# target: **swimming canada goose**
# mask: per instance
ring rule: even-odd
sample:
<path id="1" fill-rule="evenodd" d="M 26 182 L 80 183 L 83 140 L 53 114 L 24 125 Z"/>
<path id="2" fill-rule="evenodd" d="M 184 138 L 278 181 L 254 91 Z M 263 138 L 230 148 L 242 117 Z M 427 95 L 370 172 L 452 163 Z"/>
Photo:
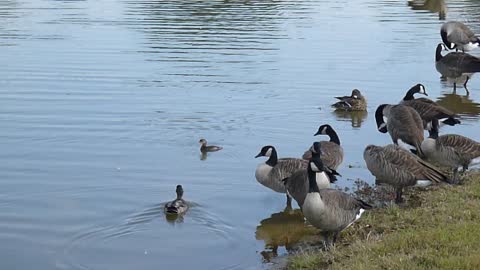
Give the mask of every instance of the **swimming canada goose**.
<path id="1" fill-rule="evenodd" d="M 470 29 L 464 24 L 460 22 L 454 21 L 450 21 L 443 24 L 440 31 L 441 36 L 442 40 L 446 46 L 450 49 L 462 50 L 462 52 L 469 51 L 476 48 L 480 45 L 480 41 Z"/>
<path id="2" fill-rule="evenodd" d="M 466 79 L 463 85 L 468 95 L 469 91 L 467 87 L 467 84 L 471 76 L 475 73 L 480 71 L 480 59 L 476 57 L 466 53 L 456 52 L 451 52 L 444 56 L 441 55 L 442 50 L 447 50 L 447 47 L 443 44 L 438 44 L 436 49 L 435 66 L 438 72 L 443 76 L 454 80 L 454 92 L 456 88 L 457 79 L 458 80 L 465 76 Z"/>
<path id="3" fill-rule="evenodd" d="M 416 110 L 408 106 L 400 104 L 394 105 L 382 104 L 377 109 L 375 115 L 378 131 L 382 133 L 389 133 L 394 144 L 399 145 L 421 156 L 421 143 L 424 139 L 423 126 L 423 122 Z"/>
<path id="4" fill-rule="evenodd" d="M 439 119 L 442 124 L 453 125 L 462 123 L 454 117 L 457 117 L 454 113 L 444 107 L 429 99 L 425 98 L 414 98 L 414 94 L 418 93 L 428 96 L 425 90 L 425 87 L 421 84 L 417 84 L 408 90 L 405 96 L 401 102 L 401 104 L 409 106 L 415 109 L 419 114 L 423 121 L 425 130 L 431 127 L 431 123 L 433 119 Z"/>
<path id="5" fill-rule="evenodd" d="M 186 201 L 182 199 L 183 193 L 183 189 L 181 185 L 177 185 L 176 190 L 177 198 L 174 200 L 165 204 L 164 211 L 168 214 L 181 214 L 185 213 L 188 209 L 189 207 Z"/>
<path id="6" fill-rule="evenodd" d="M 282 180 L 289 177 L 294 173 L 299 170 L 305 170 L 308 164 L 308 161 L 302 159 L 292 158 L 286 158 L 278 159 L 276 150 L 272 145 L 269 145 L 262 147 L 261 152 L 254 157 L 257 158 L 262 156 L 269 157 L 267 161 L 258 165 L 255 172 L 255 176 L 258 182 L 267 187 L 277 192 L 282 193 L 286 193 L 286 189 L 284 184 Z M 287 193 L 287 207 L 291 207 L 291 198 Z"/>
<path id="7" fill-rule="evenodd" d="M 332 107 L 333 107 L 337 110 L 350 111 L 365 111 L 366 109 L 367 103 L 365 98 L 358 89 L 353 89 L 351 95 L 349 96 L 343 96 L 335 97 L 335 98 L 341 100 L 338 102 L 333 104 Z"/>
<path id="8" fill-rule="evenodd" d="M 199 142 L 201 145 L 200 151 L 203 152 L 213 152 L 218 151 L 223 149 L 223 147 L 217 146 L 207 146 L 207 141 L 204 139 L 200 139 Z"/>
<path id="9" fill-rule="evenodd" d="M 308 174 L 308 170 L 299 170 L 287 178 L 283 181 L 286 187 L 288 194 L 293 197 L 298 204 L 301 209 L 309 189 Z M 323 168 L 321 172 L 316 172 L 315 175 L 316 183 L 319 189 L 324 189 L 330 187 L 330 183 L 336 182 L 336 175 L 340 175 L 334 170 L 325 166 L 322 161 Z M 321 145 L 319 142 L 315 142 L 312 146 L 310 150 L 312 154 L 311 160 L 321 159 Z M 316 163 L 320 164 L 319 162 Z"/>
<path id="10" fill-rule="evenodd" d="M 328 239 L 329 234 L 333 233 L 333 244 L 335 243 L 339 233 L 361 217 L 362 213 L 366 210 L 373 207 L 364 202 L 336 189 L 319 189 L 317 182 L 317 173 L 321 173 L 324 167 L 320 158 L 314 158 L 309 163 L 307 168 L 308 172 L 309 189 L 303 204 L 302 211 L 308 222 L 317 228 L 321 230 L 324 238 L 326 249 L 330 245 Z"/>
<path id="11" fill-rule="evenodd" d="M 342 146 L 340 144 L 340 140 L 337 134 L 333 128 L 330 125 L 326 124 L 320 126 L 314 136 L 321 135 L 328 135 L 331 141 L 320 141 L 321 151 L 321 158 L 323 163 L 329 168 L 336 170 L 343 161 L 344 155 Z M 311 148 L 303 153 L 302 158 L 308 160 L 310 159 L 312 155 Z"/>
<path id="12" fill-rule="evenodd" d="M 463 171 L 467 170 L 470 164 L 478 163 L 480 160 L 480 143 L 464 136 L 453 134 L 438 135 L 438 120 L 433 122 L 432 128 L 429 132 L 429 136 L 421 145 L 423 151 L 426 157 L 444 166 L 452 168 L 454 173 L 453 181 L 458 184 L 458 171 L 459 167 L 463 167 Z"/>
<path id="13" fill-rule="evenodd" d="M 434 166 L 396 145 L 391 144 L 383 147 L 382 146 L 368 145 L 364 151 L 364 159 L 368 169 L 376 178 L 376 183 L 380 184 L 384 183 L 393 186 L 396 190 L 396 197 L 395 202 L 400 204 L 403 200 L 402 197 L 403 187 L 412 186 L 427 186 L 434 182 L 449 182 L 446 176 Z"/>

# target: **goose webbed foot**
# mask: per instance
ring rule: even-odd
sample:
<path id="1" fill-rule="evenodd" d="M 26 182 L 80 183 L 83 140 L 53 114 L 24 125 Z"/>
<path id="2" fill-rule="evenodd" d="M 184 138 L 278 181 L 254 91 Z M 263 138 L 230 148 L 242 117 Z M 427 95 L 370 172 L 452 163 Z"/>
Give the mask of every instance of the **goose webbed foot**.
<path id="1" fill-rule="evenodd" d="M 332 245 L 332 244 L 329 240 L 329 233 L 327 232 L 322 232 L 321 234 L 323 238 L 322 243 L 323 241 L 324 247 L 323 249 L 326 251 L 328 251 Z"/>

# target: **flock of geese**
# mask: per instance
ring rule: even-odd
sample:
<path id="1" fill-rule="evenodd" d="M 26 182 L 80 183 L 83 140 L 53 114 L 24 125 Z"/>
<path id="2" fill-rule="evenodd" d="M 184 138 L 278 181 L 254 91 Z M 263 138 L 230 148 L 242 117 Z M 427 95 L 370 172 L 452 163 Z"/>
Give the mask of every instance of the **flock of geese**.
<path id="1" fill-rule="evenodd" d="M 387 184 L 394 187 L 396 195 L 395 203 L 403 203 L 402 191 L 406 186 L 424 186 L 443 182 L 456 185 L 460 180 L 459 167 L 465 172 L 471 164 L 480 161 L 480 143 L 461 135 L 453 134 L 438 135 L 441 125 L 453 126 L 462 123 L 454 113 L 428 98 L 415 98 L 415 94 L 428 95 L 423 84 L 416 84 L 407 91 L 403 99 L 397 104 L 382 104 L 377 107 L 375 116 L 378 132 L 389 134 L 393 143 L 385 146 L 368 145 L 362 154 L 368 169 L 375 178 L 377 184 Z M 332 126 L 326 124 L 320 126 L 314 135 L 326 135 L 330 140 L 315 142 L 306 150 L 301 158 L 279 158 L 275 147 L 271 145 L 264 146 L 254 158 L 267 157 L 266 161 L 259 164 L 256 169 L 255 176 L 258 182 L 276 192 L 287 194 L 287 207 L 291 207 L 292 198 L 297 202 L 306 220 L 321 231 L 326 249 L 334 244 L 339 233 L 361 217 L 363 212 L 372 208 L 370 204 L 337 189 L 330 188 L 340 174 L 336 171 L 344 159 L 344 152 L 338 135 Z M 463 52 L 480 46 L 480 40 L 461 22 L 445 22 L 440 31 L 443 43 L 437 46 L 436 68 L 455 78 L 465 74 L 469 77 L 476 68 L 480 69 L 480 59 Z M 354 89 L 350 96 L 335 97 L 340 101 L 332 105 L 336 110 L 355 111 L 364 111 L 367 107 L 367 100 L 358 89 Z M 165 205 L 165 212 L 171 214 L 181 214 L 187 211 L 189 205 L 182 199 L 183 189 L 179 184 L 176 189 L 177 199 Z M 203 138 L 200 142 L 202 152 L 222 150 L 217 146 L 208 146 Z M 430 162 L 447 167 L 454 173 L 452 178 Z M 443 49 L 462 51 L 449 53 L 445 56 L 440 55 Z M 424 138 L 424 130 L 428 131 L 429 136 Z"/>

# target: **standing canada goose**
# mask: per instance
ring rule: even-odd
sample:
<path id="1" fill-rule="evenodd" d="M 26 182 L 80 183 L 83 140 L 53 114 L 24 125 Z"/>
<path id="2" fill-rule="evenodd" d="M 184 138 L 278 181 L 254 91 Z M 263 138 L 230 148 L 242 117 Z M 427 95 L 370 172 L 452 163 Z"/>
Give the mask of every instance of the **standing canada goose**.
<path id="1" fill-rule="evenodd" d="M 435 62 L 435 66 L 437 70 L 443 77 L 450 78 L 454 80 L 454 92 L 456 88 L 457 79 L 458 80 L 465 76 L 466 79 L 463 85 L 468 95 L 469 91 L 467 88 L 467 84 L 471 76 L 475 73 L 480 71 L 480 59 L 476 57 L 466 53 L 456 52 L 451 52 L 444 56 L 441 55 L 442 50 L 447 50 L 447 47 L 443 44 L 438 44 L 436 50 Z"/>
<path id="2" fill-rule="evenodd" d="M 269 145 L 262 147 L 261 152 L 254 157 L 257 158 L 261 156 L 270 157 L 267 161 L 258 165 L 255 172 L 255 176 L 258 182 L 267 187 L 277 192 L 282 193 L 286 193 L 286 189 L 283 180 L 289 177 L 294 173 L 299 170 L 305 170 L 308 164 L 308 161 L 302 159 L 292 158 L 286 158 L 278 159 L 276 150 L 273 146 Z M 287 207 L 291 207 L 291 198 L 287 193 Z"/>
<path id="3" fill-rule="evenodd" d="M 480 152 L 480 143 L 464 136 L 454 134 L 438 135 L 438 120 L 433 122 L 432 128 L 429 132 L 429 136 L 421 145 L 423 151 L 426 157 L 442 165 L 452 168 L 454 173 L 453 180 L 456 184 L 459 181 L 458 176 L 458 171 L 459 167 L 463 167 L 463 171 L 467 170 L 470 164 L 477 163 L 479 162 Z"/>
<path id="4" fill-rule="evenodd" d="M 384 147 L 372 145 L 368 145 L 364 151 L 364 159 L 368 169 L 376 178 L 376 183 L 382 183 L 392 185 L 396 190 L 396 197 L 395 202 L 400 203 L 403 201 L 402 196 L 403 187 L 410 186 L 425 186 L 429 185 L 433 182 L 448 182 L 447 177 L 440 171 L 432 165 L 396 145 L 391 144 Z"/>
<path id="5" fill-rule="evenodd" d="M 460 22 L 454 21 L 450 21 L 443 24 L 440 31 L 441 37 L 444 44 L 450 49 L 462 50 L 462 52 L 469 51 L 476 48 L 480 45 L 480 39 L 476 37 L 474 33 L 464 24 Z"/>
<path id="6" fill-rule="evenodd" d="M 308 174 L 308 170 L 299 170 L 287 178 L 283 181 L 287 190 L 288 194 L 295 199 L 301 209 L 309 189 Z M 330 187 L 330 183 L 334 183 L 337 179 L 336 180 L 336 175 L 340 175 L 334 170 L 323 165 L 323 161 L 322 163 L 323 167 L 321 171 L 315 173 L 316 183 L 319 189 L 325 189 Z M 312 152 L 312 156 L 311 160 L 321 159 L 321 145 L 319 142 L 315 142 L 312 146 L 310 150 Z"/>
<path id="7" fill-rule="evenodd" d="M 433 119 L 439 119 L 441 123 L 453 126 L 453 125 L 462 123 L 454 117 L 457 117 L 454 113 L 444 107 L 429 99 L 425 98 L 414 98 L 414 94 L 418 93 L 428 96 L 425 90 L 425 87 L 421 84 L 417 84 L 408 90 L 406 94 L 401 103 L 402 104 L 414 108 L 419 114 L 423 121 L 424 127 L 425 129 L 429 129 L 431 127 L 431 123 Z"/>
<path id="8" fill-rule="evenodd" d="M 320 126 L 314 136 L 321 135 L 328 135 L 331 141 L 320 141 L 321 153 L 321 158 L 323 163 L 328 167 L 336 170 L 343 161 L 344 155 L 342 146 L 340 144 L 340 140 L 337 134 L 333 128 L 330 125 L 326 124 Z M 312 157 L 311 149 L 306 150 L 301 158 L 308 160 Z"/>
<path id="9" fill-rule="evenodd" d="M 364 202 L 336 189 L 319 189 L 317 182 L 317 173 L 322 173 L 324 167 L 320 158 L 314 158 L 309 163 L 307 168 L 308 174 L 309 188 L 303 204 L 302 211 L 307 221 L 317 228 L 321 230 L 327 249 L 329 245 L 328 239 L 329 233 L 333 233 L 333 244 L 335 243 L 339 233 L 361 217 L 362 213 L 366 210 L 373 207 Z"/>
<path id="10" fill-rule="evenodd" d="M 340 101 L 332 105 L 336 110 L 351 111 L 365 111 L 366 109 L 367 103 L 365 98 L 358 89 L 353 89 L 351 95 L 349 96 L 343 96 L 335 97 L 335 98 L 340 100 Z"/>
<path id="11" fill-rule="evenodd" d="M 217 146 L 207 146 L 207 141 L 204 139 L 200 139 L 199 142 L 201 145 L 200 151 L 203 153 L 206 152 L 213 152 L 218 151 L 223 149 L 223 147 Z"/>
<path id="12" fill-rule="evenodd" d="M 375 115 L 378 130 L 382 133 L 389 133 L 394 144 L 399 145 L 421 156 L 421 143 L 424 139 L 423 126 L 423 122 L 420 116 L 415 109 L 401 104 L 395 105 L 382 104 L 377 109 Z"/>
<path id="13" fill-rule="evenodd" d="M 188 209 L 189 207 L 186 201 L 182 199 L 183 193 L 183 189 L 181 185 L 177 185 L 176 190 L 177 198 L 174 200 L 165 204 L 164 211 L 168 214 L 181 214 L 185 213 Z"/>

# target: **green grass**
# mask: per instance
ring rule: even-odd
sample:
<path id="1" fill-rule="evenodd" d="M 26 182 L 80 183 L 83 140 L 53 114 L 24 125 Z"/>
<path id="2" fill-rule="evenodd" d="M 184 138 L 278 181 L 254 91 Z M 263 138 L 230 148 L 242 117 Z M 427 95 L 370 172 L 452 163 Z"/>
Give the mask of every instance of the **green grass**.
<path id="1" fill-rule="evenodd" d="M 433 187 L 428 190 L 413 189 L 408 192 L 415 198 L 415 202 L 410 205 L 408 199 L 405 207 L 392 206 L 367 212 L 360 221 L 341 233 L 339 241 L 335 247 L 326 252 L 320 251 L 313 253 L 300 253 L 290 258 L 288 264 L 288 269 L 386 269 L 403 269 L 407 270 L 426 269 L 480 269 L 480 174 L 466 177 L 462 185 L 451 186 L 445 185 Z"/>

